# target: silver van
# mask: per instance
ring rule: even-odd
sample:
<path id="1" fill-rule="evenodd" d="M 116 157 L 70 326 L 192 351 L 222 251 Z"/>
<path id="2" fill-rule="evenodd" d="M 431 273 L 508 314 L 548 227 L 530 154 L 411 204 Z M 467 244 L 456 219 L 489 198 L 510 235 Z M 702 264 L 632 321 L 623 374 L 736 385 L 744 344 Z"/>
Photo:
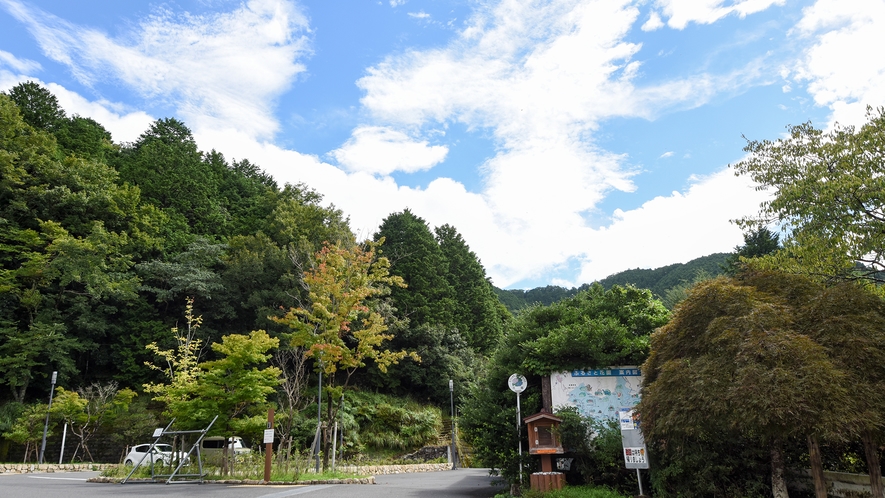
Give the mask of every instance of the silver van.
<path id="1" fill-rule="evenodd" d="M 201 455 L 206 461 L 211 463 L 216 462 L 220 462 L 223 455 L 225 442 L 225 437 L 221 436 L 204 437 L 200 443 L 200 451 Z M 228 439 L 228 455 L 236 457 L 241 457 L 250 453 L 251 449 L 244 445 L 242 438 L 235 436 Z"/>

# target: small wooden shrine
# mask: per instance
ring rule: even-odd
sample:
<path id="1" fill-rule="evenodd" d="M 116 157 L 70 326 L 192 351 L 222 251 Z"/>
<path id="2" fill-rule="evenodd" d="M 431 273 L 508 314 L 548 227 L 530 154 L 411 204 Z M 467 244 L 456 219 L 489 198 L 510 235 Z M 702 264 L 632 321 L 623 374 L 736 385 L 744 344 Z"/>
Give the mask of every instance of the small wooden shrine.
<path id="1" fill-rule="evenodd" d="M 543 410 L 535 415 L 523 418 L 528 428 L 529 453 L 533 455 L 539 455 L 541 459 L 541 472 L 531 474 L 531 488 L 543 492 L 563 488 L 565 481 L 564 473 L 553 471 L 552 455 L 563 454 L 564 452 L 561 442 L 556 430 L 563 420 Z"/>

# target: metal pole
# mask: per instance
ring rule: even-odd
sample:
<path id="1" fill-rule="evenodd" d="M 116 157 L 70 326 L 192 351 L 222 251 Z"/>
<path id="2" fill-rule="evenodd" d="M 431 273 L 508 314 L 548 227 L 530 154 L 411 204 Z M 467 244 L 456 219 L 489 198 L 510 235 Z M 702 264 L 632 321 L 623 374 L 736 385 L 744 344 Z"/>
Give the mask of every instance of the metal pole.
<path id="1" fill-rule="evenodd" d="M 334 424 L 333 434 L 332 441 L 333 442 L 331 468 L 334 473 L 336 467 L 336 456 L 337 448 L 338 426 L 338 421 L 336 420 Z"/>
<path id="2" fill-rule="evenodd" d="M 520 393 L 517 392 L 517 419 L 516 423 L 518 432 L 519 463 L 519 468 L 520 486 L 522 486 L 523 482 L 522 450 L 521 439 L 521 414 L 520 397 Z"/>
<path id="3" fill-rule="evenodd" d="M 315 456 L 316 459 L 315 470 L 318 475 L 320 471 L 320 450 L 322 443 L 321 409 L 322 405 L 322 361 L 320 361 L 320 366 L 318 388 L 318 422 L 316 451 Z"/>
<path id="4" fill-rule="evenodd" d="M 44 460 L 44 456 L 45 450 L 49 419 L 52 402 L 53 398 L 54 390 L 57 378 L 57 371 L 53 371 L 51 378 L 51 388 L 50 393 L 49 404 L 47 410 L 42 439 L 41 447 L 38 464 L 42 464 Z"/>
<path id="5" fill-rule="evenodd" d="M 640 473 L 640 469 L 637 468 L 636 470 L 638 483 L 639 487 L 639 492 L 640 496 L 643 496 L 644 494 L 642 486 L 641 476 Z"/>
<path id="6" fill-rule="evenodd" d="M 457 450 L 455 434 L 455 419 L 453 397 L 453 380 L 449 379 L 450 397 L 451 421 L 452 459 L 453 469 L 458 468 L 457 455 Z"/>
<path id="7" fill-rule="evenodd" d="M 272 456 L 273 452 L 273 441 L 265 444 L 265 455 L 264 478 L 264 483 L 269 483 L 271 479 Z M 268 414 L 267 429 L 272 430 L 274 427 L 274 408 L 268 408 Z"/>
<path id="8" fill-rule="evenodd" d="M 59 459 L 59 465 L 61 465 L 63 460 L 65 444 L 67 427 L 67 423 L 64 424 L 63 434 Z"/>
<path id="9" fill-rule="evenodd" d="M 339 446 L 339 452 L 340 450 L 339 459 L 341 461 L 343 461 L 344 449 L 344 404 L 345 400 L 342 392 L 342 397 L 340 409 L 340 424 L 339 439 L 340 437 Z"/>

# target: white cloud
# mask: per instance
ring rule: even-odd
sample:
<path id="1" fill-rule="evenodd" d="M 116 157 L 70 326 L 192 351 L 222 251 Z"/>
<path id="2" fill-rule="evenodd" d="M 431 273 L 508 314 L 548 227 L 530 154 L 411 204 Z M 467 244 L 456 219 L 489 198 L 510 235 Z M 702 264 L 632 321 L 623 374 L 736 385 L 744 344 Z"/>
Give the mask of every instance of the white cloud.
<path id="1" fill-rule="evenodd" d="M 255 6 L 281 6 L 282 10 L 295 12 L 288 2 L 252 2 L 227 15 L 199 18 L 164 13 L 137 25 L 131 39 L 117 40 L 28 9 L 11 0 L 0 0 L 27 22 L 50 57 L 68 64 L 87 84 L 102 74 L 113 74 L 144 95 L 172 101 L 193 129 L 201 149 L 218 148 L 231 158 L 249 158 L 281 182 L 305 182 L 348 215 L 355 232 L 367 237 L 387 215 L 408 207 L 433 225 L 454 224 L 482 259 L 496 285 L 503 286 L 542 275 L 570 260 L 582 264 L 581 283 L 638 265 L 652 267 L 727 249 L 740 242 L 740 231 L 726 220 L 756 211 L 755 192 L 727 173 L 694 182 L 687 191 L 655 199 L 633 211 L 618 211 L 612 225 L 595 231 L 584 218 L 610 190 L 633 191 L 633 173 L 624 157 L 599 148 L 594 138 L 604 119 L 621 116 L 651 118 L 670 110 L 697 107 L 722 91 L 749 85 L 757 78 L 752 67 L 723 75 L 699 74 L 645 86 L 636 83 L 643 66 L 634 59 L 642 46 L 625 41 L 639 18 L 640 11 L 631 0 L 484 1 L 451 43 L 434 49 L 395 54 L 368 70 L 360 81 L 365 121 L 340 148 L 329 153 L 343 168 L 326 163 L 318 157 L 283 149 L 267 141 L 276 125 L 270 112 L 273 100 L 302 68 L 296 61 L 305 54 L 305 41 L 291 37 L 291 32 L 307 32 L 306 21 L 282 21 L 277 45 L 256 30 L 286 16 L 275 12 L 254 13 Z M 454 122 L 493 139 L 496 153 L 482 164 L 483 191 L 470 193 L 459 182 L 442 177 L 421 188 L 400 187 L 389 175 L 393 171 L 416 171 L 433 167 L 447 157 L 446 136 L 430 135 Z M 73 94 L 65 97 L 77 108 L 113 113 L 122 125 L 146 118 L 104 102 L 79 102 Z M 171 72 L 168 66 L 198 57 L 216 61 L 206 78 Z M 253 37 L 246 45 L 258 60 L 243 65 L 223 55 L 238 53 L 234 39 Z M 267 61 L 278 61 L 281 70 L 242 95 L 229 95 L 263 76 L 262 70 L 277 67 Z M 243 27 L 240 34 L 222 35 L 209 20 Z M 672 240 L 672 246 L 648 246 L 648 240 Z M 189 39 L 198 40 L 196 49 L 182 48 Z M 233 72 L 234 82 L 224 82 L 225 74 Z M 240 75 L 257 67 L 258 76 Z"/>
<path id="2" fill-rule="evenodd" d="M 672 151 L 668 151 L 664 153 L 658 158 L 668 158 L 673 156 L 674 154 L 674 152 Z"/>
<path id="3" fill-rule="evenodd" d="M 830 107 L 833 112 L 832 119 L 844 125 L 859 125 L 865 122 L 866 105 L 879 106 L 885 103 L 885 59 L 874 55 L 879 48 L 885 45 L 885 0 L 860 0 L 849 2 L 834 0 L 819 0 L 804 10 L 802 18 L 792 32 L 809 45 L 793 74 L 798 82 L 807 82 L 807 88 L 816 104 Z"/>
<path id="4" fill-rule="evenodd" d="M 41 66 L 38 62 L 26 59 L 21 59 L 17 58 L 12 54 L 6 51 L 0 50 L 0 66 L 5 66 L 16 72 L 23 73 L 32 73 L 40 70 Z"/>
<path id="5" fill-rule="evenodd" d="M 685 192 L 673 192 L 670 196 L 654 198 L 635 210 L 614 212 L 615 221 L 609 226 L 594 233 L 589 237 L 587 247 L 592 256 L 584 259 L 577 283 L 591 282 L 628 268 L 655 268 L 696 258 L 718 252 L 724 252 L 743 242 L 740 228 L 727 221 L 757 212 L 760 203 L 770 198 L 766 192 L 757 192 L 746 177 L 736 177 L 729 167 L 706 178 L 696 179 Z"/>
<path id="6" fill-rule="evenodd" d="M 386 127 L 363 126 L 354 130 L 353 135 L 342 147 L 331 152 L 329 154 L 350 171 L 361 171 L 366 173 L 387 175 L 395 171 L 401 171 L 409 173 L 429 169 L 444 160 L 448 151 L 448 147 L 436 145 L 431 146 L 427 141 L 415 141 L 406 134 Z"/>
<path id="7" fill-rule="evenodd" d="M 640 27 L 644 31 L 654 31 L 661 28 L 665 25 L 657 12 L 652 12 L 647 21 Z"/>
<path id="8" fill-rule="evenodd" d="M 487 231 L 494 225 L 486 199 L 478 194 L 467 192 L 462 184 L 446 178 L 436 179 L 424 189 L 399 186 L 389 177 L 379 177 L 367 172 L 348 173 L 313 156 L 284 149 L 266 142 L 260 142 L 235 130 L 208 130 L 194 134 L 197 142 L 203 151 L 214 147 L 232 158 L 246 158 L 259 165 L 281 184 L 303 182 L 324 195 L 324 202 L 332 203 L 350 217 L 351 225 L 358 236 L 367 237 L 376 230 L 387 215 L 409 207 L 434 226 L 450 223 L 457 227 L 475 250 L 473 241 L 488 239 Z M 452 205 L 460 207 L 452 211 Z"/>
<path id="9" fill-rule="evenodd" d="M 71 67 L 74 74 L 83 84 L 94 85 L 109 77 L 117 78 L 146 98 L 167 101 L 177 108 L 177 113 L 194 128 L 233 126 L 255 137 L 269 137 L 277 130 L 278 125 L 272 114 L 272 101 L 288 89 L 296 75 L 305 69 L 298 59 L 309 54 L 306 34 L 309 30 L 307 19 L 292 3 L 282 0 L 253 0 L 243 3 L 234 11 L 209 15 L 176 14 L 168 10 L 162 10 L 133 27 L 127 38 L 115 38 L 97 30 L 76 25 L 14 0 L 0 0 L 11 14 L 26 25 L 48 57 Z"/>
<path id="10" fill-rule="evenodd" d="M 667 25 L 672 28 L 682 30 L 691 22 L 702 24 L 711 24 L 731 14 L 735 14 L 742 18 L 767 9 L 773 5 L 782 5 L 785 0 L 735 0 L 731 2 L 724 0 L 656 0 L 655 5 L 660 8 L 664 15 L 668 18 Z"/>
<path id="11" fill-rule="evenodd" d="M 430 14 L 427 13 L 423 11 L 418 11 L 420 12 L 410 12 L 409 11 L 408 16 L 419 19 L 427 19 L 431 17 Z"/>
<path id="12" fill-rule="evenodd" d="M 114 141 L 119 143 L 124 142 L 134 142 L 140 134 L 146 131 L 155 118 L 140 110 L 134 110 L 120 104 L 116 104 L 105 100 L 97 101 L 90 101 L 80 95 L 54 83 L 43 84 L 58 98 L 59 104 L 69 115 L 77 114 L 94 119 L 105 127 L 111 134 Z"/>
<path id="13" fill-rule="evenodd" d="M 390 0 L 389 3 L 391 7 L 396 7 L 402 5 L 403 5 L 408 1 L 406 0 Z"/>
<path id="14" fill-rule="evenodd" d="M 593 137 L 603 119 L 616 116 L 651 118 L 667 110 L 696 107 L 720 92 L 751 84 L 758 76 L 755 63 L 726 75 L 701 74 L 648 86 L 637 86 L 634 81 L 642 66 L 633 58 L 641 46 L 624 40 L 639 16 L 639 10 L 628 0 L 586 2 L 575 0 L 540 2 L 506 1 L 482 4 L 455 40 L 445 47 L 390 56 L 367 72 L 357 83 L 366 92 L 361 101 L 378 127 L 412 130 L 459 122 L 471 129 L 486 129 L 496 142 L 497 153 L 483 164 L 482 211 L 460 217 L 460 204 L 450 201 L 444 211 L 417 212 L 431 223 L 451 223 L 463 230 L 472 247 L 484 260 L 497 285 L 504 286 L 540 275 L 561 262 L 585 256 L 599 236 L 589 227 L 584 217 L 612 190 L 633 191 L 632 170 L 625 168 L 625 158 L 596 147 Z M 680 245 L 665 255 L 671 258 L 685 247 Z M 463 229 L 453 217 L 465 218 Z M 478 220 L 489 220 L 489 225 L 479 226 Z M 467 237 L 470 231 L 478 234 L 477 238 Z"/>

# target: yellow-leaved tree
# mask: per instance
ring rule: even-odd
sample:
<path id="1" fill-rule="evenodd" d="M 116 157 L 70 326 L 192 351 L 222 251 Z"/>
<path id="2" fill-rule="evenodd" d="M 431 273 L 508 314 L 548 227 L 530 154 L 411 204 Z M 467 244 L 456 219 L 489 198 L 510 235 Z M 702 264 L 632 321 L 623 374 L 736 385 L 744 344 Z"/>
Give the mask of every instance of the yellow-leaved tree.
<path id="1" fill-rule="evenodd" d="M 389 261 L 383 257 L 377 257 L 375 249 L 383 243 L 383 239 L 378 242 L 367 241 L 360 245 L 349 247 L 326 243 L 322 249 L 314 255 L 311 268 L 304 272 L 303 283 L 308 292 L 309 302 L 297 308 L 292 308 L 284 315 L 273 320 L 288 326 L 291 331 L 291 346 L 304 348 L 304 355 L 314 361 L 315 368 L 326 376 L 325 391 L 331 402 L 326 404 L 326 421 L 335 420 L 343 394 L 354 372 L 372 360 L 382 372 L 407 356 L 419 362 L 421 358 L 414 352 L 388 350 L 384 346 L 392 337 L 382 316 L 374 307 L 378 299 L 388 294 L 391 286 L 405 287 L 402 277 L 389 275 Z M 328 460 L 329 431 L 326 424 L 323 434 L 324 467 Z"/>

